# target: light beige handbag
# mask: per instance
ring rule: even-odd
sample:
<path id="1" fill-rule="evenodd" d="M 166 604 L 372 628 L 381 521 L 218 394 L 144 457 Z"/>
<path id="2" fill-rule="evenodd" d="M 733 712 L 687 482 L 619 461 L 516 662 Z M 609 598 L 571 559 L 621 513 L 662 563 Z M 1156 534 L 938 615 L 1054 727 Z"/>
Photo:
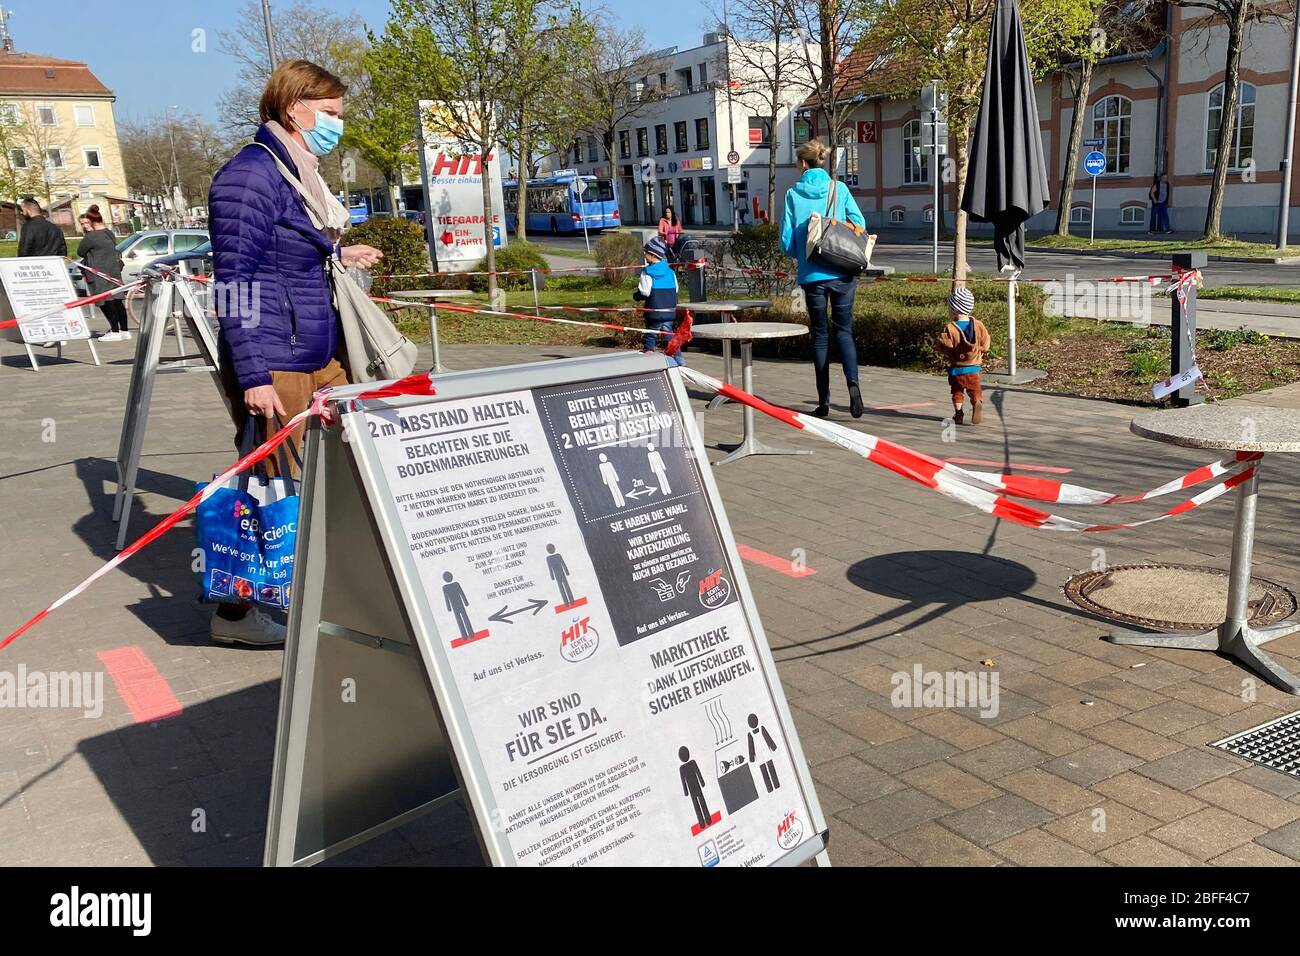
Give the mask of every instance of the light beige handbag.
<path id="1" fill-rule="evenodd" d="M 412 373 L 417 359 L 417 347 L 396 328 L 387 316 L 354 281 L 337 257 L 331 256 L 327 264 L 327 276 L 331 285 L 335 307 L 339 315 L 350 378 L 354 383 L 404 378 Z M 315 211 L 305 187 L 272 150 L 264 144 L 256 143 L 272 156 L 285 179 L 299 192 L 309 217 L 316 228 L 323 228 L 321 218 Z"/>

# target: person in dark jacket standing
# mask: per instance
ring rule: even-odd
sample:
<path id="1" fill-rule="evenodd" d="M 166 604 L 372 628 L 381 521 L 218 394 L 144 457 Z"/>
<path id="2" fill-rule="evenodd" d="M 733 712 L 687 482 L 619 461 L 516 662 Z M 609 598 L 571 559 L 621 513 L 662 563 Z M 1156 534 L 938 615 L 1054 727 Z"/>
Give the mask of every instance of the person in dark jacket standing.
<path id="1" fill-rule="evenodd" d="M 22 201 L 21 210 L 25 221 L 21 231 L 18 250 L 18 257 L 53 256 L 66 257 L 68 252 L 66 241 L 61 230 L 47 219 L 44 211 L 36 200 L 29 198 Z"/>
<path id="2" fill-rule="evenodd" d="M 209 227 L 213 245 L 214 297 L 219 324 L 220 361 L 236 426 L 236 444 L 251 418 L 261 441 L 274 429 L 274 419 L 286 420 L 308 407 L 315 390 L 347 383 L 349 376 L 337 356 L 344 352 L 327 269 L 329 258 L 337 255 L 346 267 L 368 268 L 380 260 L 382 252 L 367 245 L 339 246 L 339 238 L 351 219 L 346 208 L 333 197 L 319 172 L 319 158 L 333 150 L 341 139 L 344 83 L 332 73 L 306 60 L 282 62 L 272 73 L 260 100 L 260 125 L 251 144 L 244 147 L 214 177 L 209 196 Z M 221 603 L 211 623 L 211 637 L 220 643 L 271 644 L 284 640 L 284 627 L 247 606 Z M 303 184 L 318 214 L 314 223 L 299 192 L 281 173 L 276 158 Z M 300 426 L 291 439 L 300 446 L 304 430 Z"/>
<path id="3" fill-rule="evenodd" d="M 104 293 L 121 285 L 122 263 L 112 233 L 105 224 L 97 204 L 91 206 L 78 218 L 83 234 L 78 249 L 80 262 L 90 268 L 82 272 L 90 295 Z M 121 297 L 112 297 L 97 303 L 110 325 L 110 332 L 100 336 L 100 341 L 112 342 L 130 339 L 127 310 Z"/>

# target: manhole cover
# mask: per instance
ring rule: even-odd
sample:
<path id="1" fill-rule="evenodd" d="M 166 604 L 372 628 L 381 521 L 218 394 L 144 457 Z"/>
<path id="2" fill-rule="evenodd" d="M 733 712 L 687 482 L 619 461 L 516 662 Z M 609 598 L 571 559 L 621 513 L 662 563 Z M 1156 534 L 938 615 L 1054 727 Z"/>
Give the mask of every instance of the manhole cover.
<path id="1" fill-rule="evenodd" d="M 1248 730 L 1209 744 L 1211 746 L 1293 776 L 1300 777 L 1300 710 Z"/>
<path id="2" fill-rule="evenodd" d="M 1228 575 L 1224 571 L 1192 566 L 1168 564 L 1143 564 L 1111 567 L 1103 571 L 1086 572 L 1070 579 L 1063 588 L 1067 597 L 1078 606 L 1104 618 L 1160 630 L 1199 631 L 1215 628 L 1223 621 L 1227 601 Z M 1257 627 L 1285 620 L 1297 611 L 1296 597 L 1281 585 L 1256 577 L 1251 579 L 1248 600 L 1250 624 Z"/>

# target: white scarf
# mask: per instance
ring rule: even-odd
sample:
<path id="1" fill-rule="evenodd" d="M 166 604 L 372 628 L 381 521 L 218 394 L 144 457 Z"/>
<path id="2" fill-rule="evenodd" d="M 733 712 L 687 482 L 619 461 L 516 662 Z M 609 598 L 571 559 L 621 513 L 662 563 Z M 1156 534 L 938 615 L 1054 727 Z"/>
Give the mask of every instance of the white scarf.
<path id="1" fill-rule="evenodd" d="M 319 171 L 319 158 L 299 144 L 278 122 L 271 120 L 266 123 L 267 128 L 286 148 L 298 172 L 298 177 L 307 192 L 304 200 L 313 218 L 335 242 L 351 222 L 349 212 L 330 191 Z"/>

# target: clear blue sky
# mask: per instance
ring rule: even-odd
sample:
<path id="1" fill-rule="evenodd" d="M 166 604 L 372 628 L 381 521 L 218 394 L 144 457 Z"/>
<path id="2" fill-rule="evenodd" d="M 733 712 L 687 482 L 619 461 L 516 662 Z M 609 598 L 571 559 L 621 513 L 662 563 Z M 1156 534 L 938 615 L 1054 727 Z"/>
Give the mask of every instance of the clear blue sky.
<path id="1" fill-rule="evenodd" d="M 233 85 L 237 64 L 219 51 L 218 33 L 231 28 L 244 4 L 242 0 L 0 0 L 11 11 L 10 28 L 18 50 L 84 61 L 117 96 L 115 111 L 119 120 L 140 119 L 174 105 L 218 122 L 215 105 L 218 94 Z M 653 17 L 647 17 L 644 0 L 607 0 L 606 7 L 626 25 L 639 25 L 654 48 L 678 45 L 685 49 L 700 42 L 710 6 L 708 0 L 655 0 Z M 319 6 L 342 13 L 357 12 L 373 30 L 382 28 L 390 12 L 387 0 L 317 0 Z M 194 30 L 205 30 L 207 52 L 193 52 Z"/>

